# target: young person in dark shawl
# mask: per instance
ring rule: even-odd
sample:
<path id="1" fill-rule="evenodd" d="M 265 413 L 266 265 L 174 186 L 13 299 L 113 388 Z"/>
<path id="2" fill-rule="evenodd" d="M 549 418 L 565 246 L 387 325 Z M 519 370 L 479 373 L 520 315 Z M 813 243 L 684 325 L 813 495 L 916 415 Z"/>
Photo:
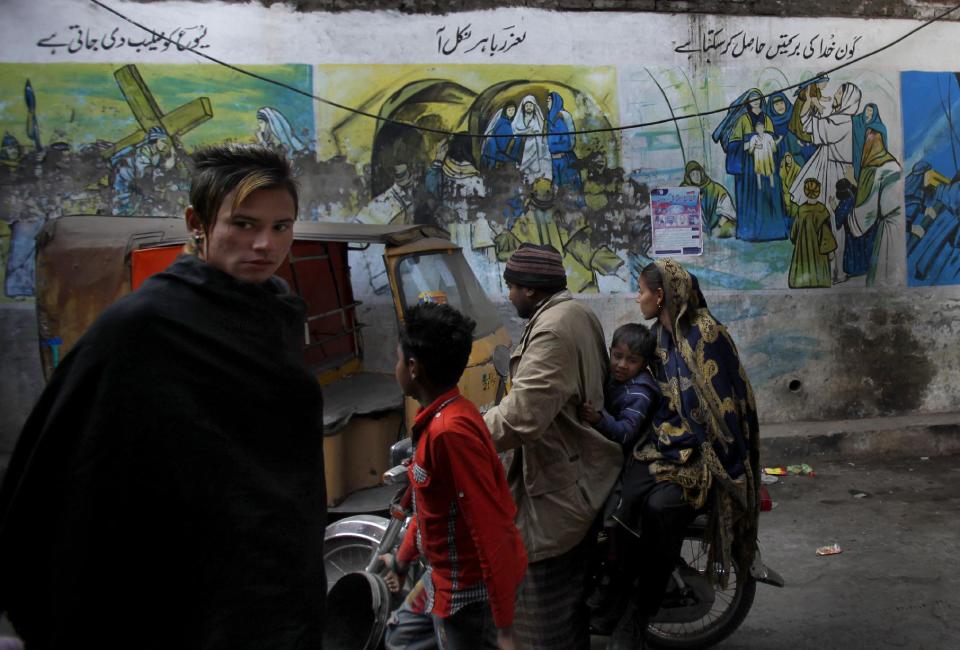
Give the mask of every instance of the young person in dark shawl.
<path id="1" fill-rule="evenodd" d="M 710 546 L 707 564 L 714 572 L 711 577 L 725 585 L 734 559 L 739 567 L 750 567 L 755 552 L 758 514 L 759 465 L 757 416 L 753 393 L 735 346 L 726 329 L 711 315 L 695 278 L 672 259 L 661 259 L 646 266 L 640 274 L 638 303 L 645 319 L 657 318 L 651 329 L 657 340 L 657 361 L 652 368 L 664 396 L 654 413 L 652 432 L 634 451 L 635 462 L 625 470 L 624 485 L 633 487 L 633 513 L 622 513 L 621 524 L 636 534 L 636 548 L 628 555 L 633 562 L 632 575 L 640 576 L 632 604 L 614 631 L 609 647 L 615 649 L 642 647 L 642 636 L 648 620 L 659 608 L 682 543 L 684 529 L 701 510 L 709 509 L 708 541 Z"/>
<path id="2" fill-rule="evenodd" d="M 263 146 L 216 146 L 197 152 L 186 220 L 196 239 L 197 256 L 184 256 L 106 310 L 61 362 L 23 429 L 0 494 L 0 604 L 29 648 L 171 649 L 320 648 L 325 594 L 322 547 L 326 513 L 320 390 L 302 361 L 301 336 L 306 306 L 273 275 L 291 246 L 299 199 L 287 160 Z"/>

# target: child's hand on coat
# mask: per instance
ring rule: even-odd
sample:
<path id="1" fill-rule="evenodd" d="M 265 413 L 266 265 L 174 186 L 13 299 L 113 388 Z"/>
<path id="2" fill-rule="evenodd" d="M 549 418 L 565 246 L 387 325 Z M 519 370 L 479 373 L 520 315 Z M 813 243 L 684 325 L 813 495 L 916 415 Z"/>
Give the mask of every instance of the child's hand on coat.
<path id="1" fill-rule="evenodd" d="M 591 402 L 588 400 L 580 405 L 578 410 L 580 419 L 592 425 L 599 423 L 602 418 L 601 413 L 595 409 Z"/>

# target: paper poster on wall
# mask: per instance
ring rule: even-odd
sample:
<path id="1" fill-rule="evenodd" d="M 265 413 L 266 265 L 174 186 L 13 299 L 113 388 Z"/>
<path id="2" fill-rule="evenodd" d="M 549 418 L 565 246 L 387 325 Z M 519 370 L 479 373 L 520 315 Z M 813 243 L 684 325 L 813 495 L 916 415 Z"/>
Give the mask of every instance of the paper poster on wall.
<path id="1" fill-rule="evenodd" d="M 668 256 L 692 256 L 701 255 L 703 251 L 702 227 L 700 211 L 699 187 L 678 187 L 676 188 L 660 188 L 651 190 L 650 197 L 652 228 L 652 257 Z"/>

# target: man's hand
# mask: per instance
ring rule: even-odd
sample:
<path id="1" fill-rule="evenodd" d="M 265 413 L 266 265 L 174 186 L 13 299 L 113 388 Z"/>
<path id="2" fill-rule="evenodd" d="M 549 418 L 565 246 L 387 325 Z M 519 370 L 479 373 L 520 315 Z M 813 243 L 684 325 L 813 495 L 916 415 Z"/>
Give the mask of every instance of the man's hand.
<path id="1" fill-rule="evenodd" d="M 497 642 L 499 650 L 515 650 L 516 646 L 512 626 L 504 628 L 498 628 L 497 633 Z"/>
<path id="2" fill-rule="evenodd" d="M 399 592 L 405 579 L 408 567 L 407 565 L 401 562 L 397 561 L 393 554 L 382 554 L 379 558 L 384 564 L 387 569 L 384 579 L 391 592 L 395 593 Z"/>
<path id="3" fill-rule="evenodd" d="M 587 401 L 580 405 L 578 410 L 580 419 L 592 425 L 594 425 L 600 422 L 602 418 L 602 416 L 600 412 L 596 410 L 590 401 Z"/>

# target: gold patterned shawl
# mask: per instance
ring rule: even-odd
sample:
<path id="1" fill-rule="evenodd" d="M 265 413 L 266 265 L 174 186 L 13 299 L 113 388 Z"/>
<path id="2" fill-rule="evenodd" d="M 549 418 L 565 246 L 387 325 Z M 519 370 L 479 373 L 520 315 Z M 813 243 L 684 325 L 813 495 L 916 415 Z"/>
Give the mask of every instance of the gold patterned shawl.
<path id="1" fill-rule="evenodd" d="M 668 481 L 682 486 L 686 500 L 698 509 L 710 503 L 707 540 L 710 544 L 708 562 L 713 576 L 726 585 L 731 561 L 735 553 L 741 567 L 750 568 L 755 550 L 759 502 L 759 472 L 757 416 L 753 392 L 733 342 L 724 326 L 711 315 L 695 278 L 673 259 L 660 259 L 656 263 L 663 279 L 664 305 L 674 329 L 674 338 L 659 322 L 652 328 L 658 339 L 656 372 L 666 404 L 655 415 L 654 428 L 657 441 L 635 451 L 636 459 L 651 462 L 651 471 L 659 481 Z"/>

